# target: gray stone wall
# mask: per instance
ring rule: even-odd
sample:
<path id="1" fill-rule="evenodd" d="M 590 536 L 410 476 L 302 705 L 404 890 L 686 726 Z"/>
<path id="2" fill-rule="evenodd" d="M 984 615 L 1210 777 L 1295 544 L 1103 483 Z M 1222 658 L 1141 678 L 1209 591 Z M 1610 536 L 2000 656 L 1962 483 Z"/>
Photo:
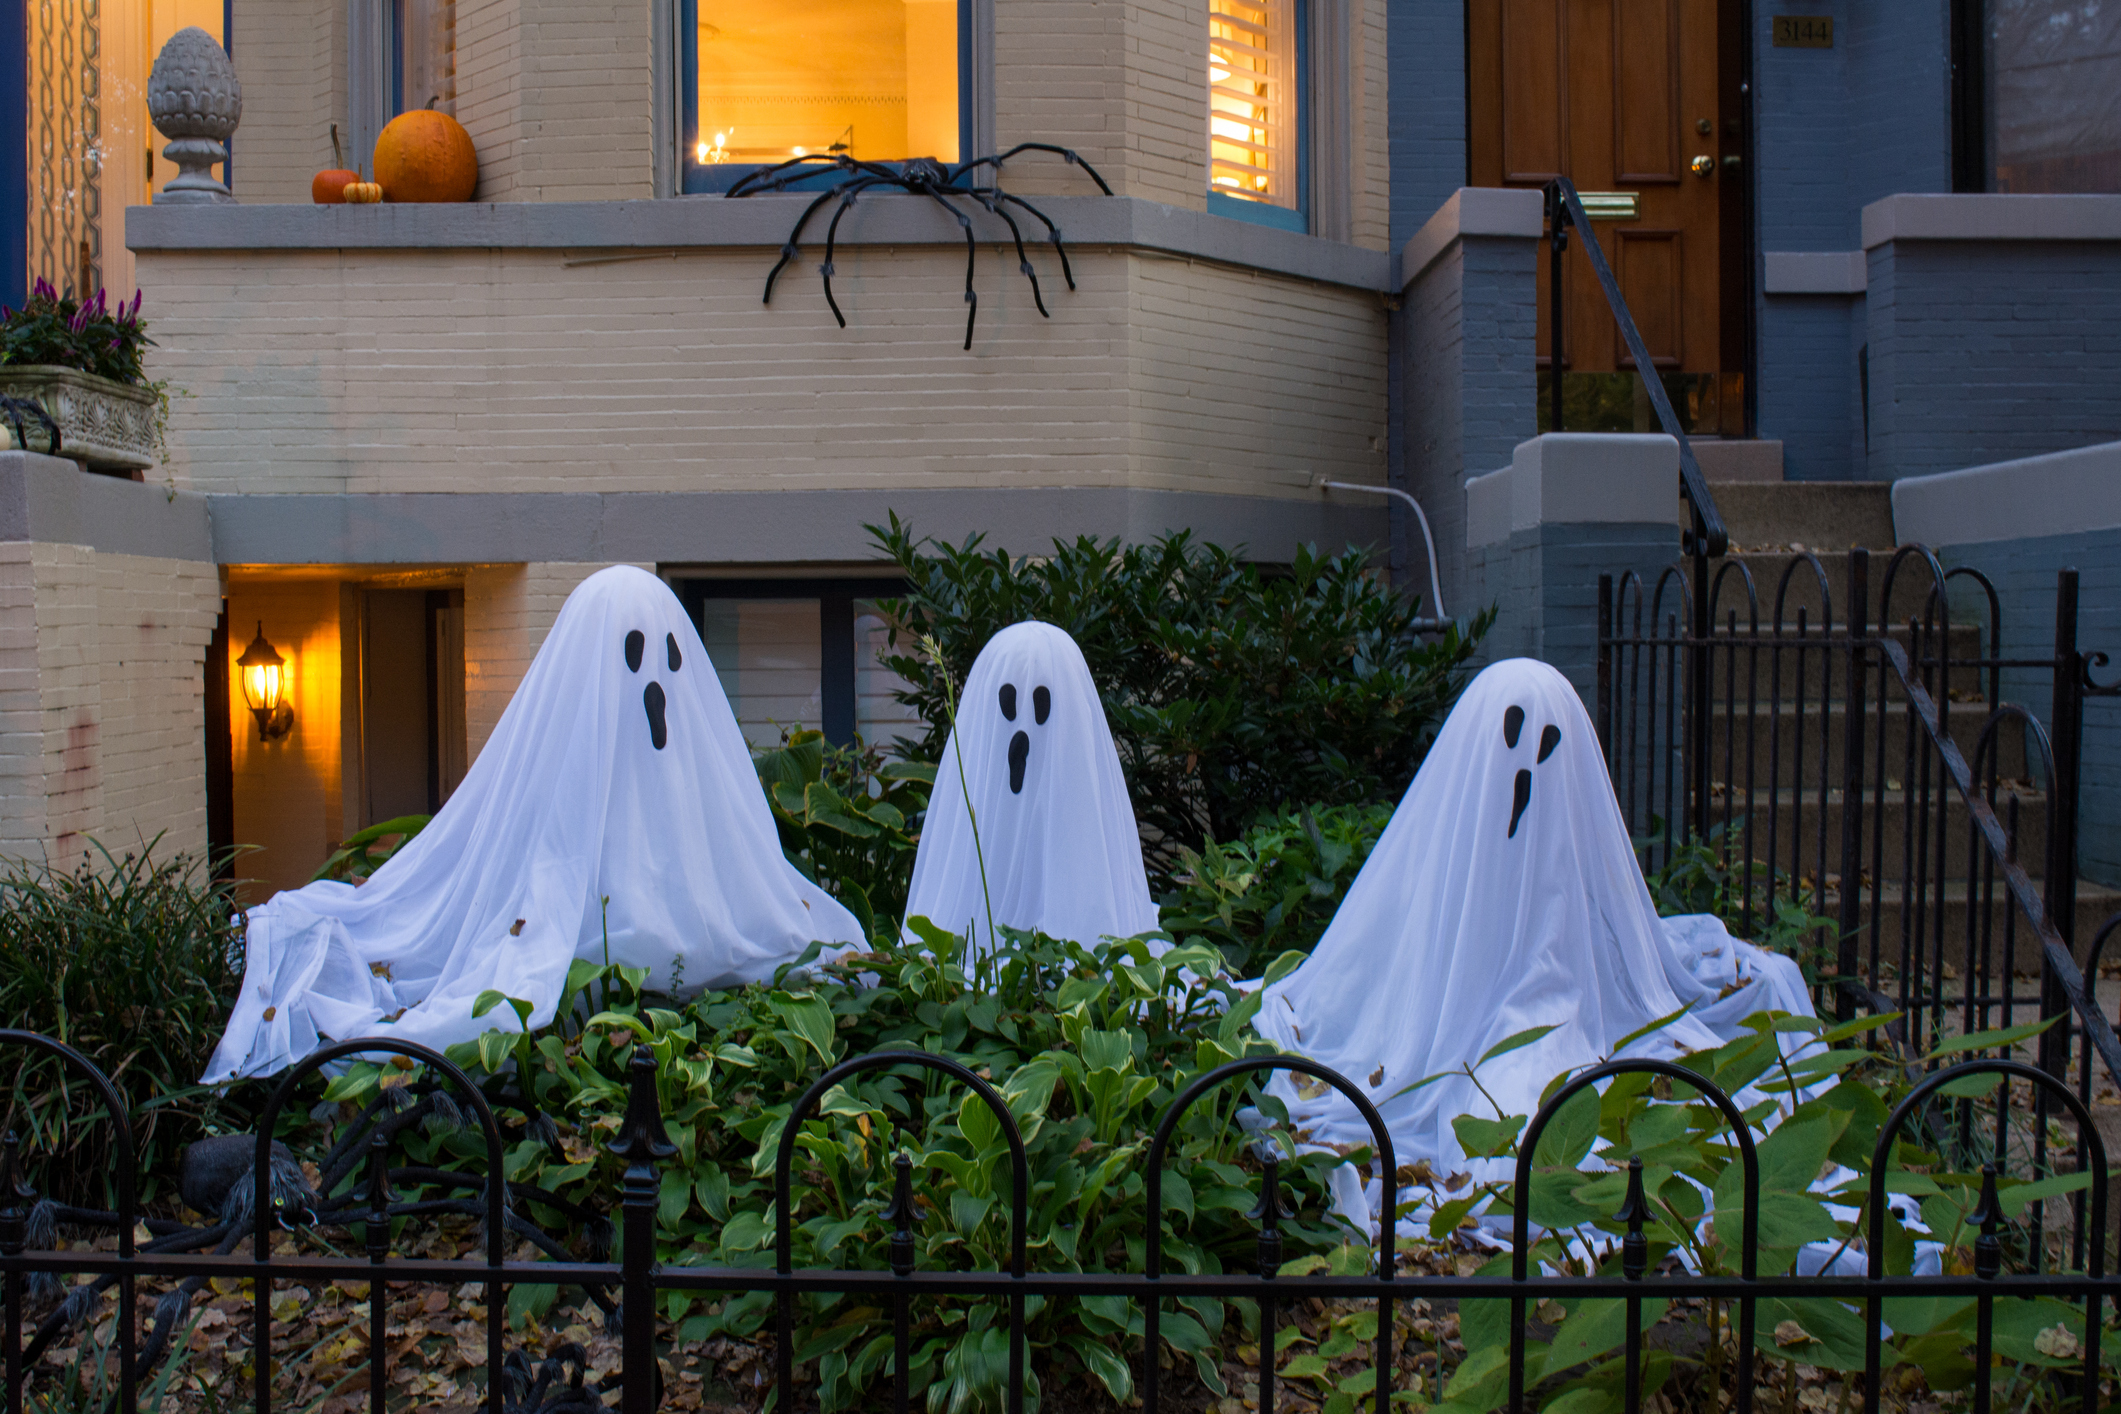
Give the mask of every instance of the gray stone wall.
<path id="1" fill-rule="evenodd" d="M 2121 437 L 2121 257 L 2121 242 L 2085 241 L 1893 240 L 1870 250 L 1867 313 L 1870 378 L 1870 478 L 1896 479 L 2077 447 Z"/>

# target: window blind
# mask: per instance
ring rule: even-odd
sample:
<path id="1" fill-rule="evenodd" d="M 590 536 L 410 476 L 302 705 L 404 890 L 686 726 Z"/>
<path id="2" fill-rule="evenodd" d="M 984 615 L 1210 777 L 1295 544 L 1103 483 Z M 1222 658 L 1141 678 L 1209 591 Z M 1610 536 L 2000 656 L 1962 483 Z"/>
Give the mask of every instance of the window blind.
<path id="1" fill-rule="evenodd" d="M 1296 80 L 1294 69 L 1293 0 L 1209 0 L 1210 189 L 1227 195 L 1293 209 L 1296 205 L 1294 152 Z"/>

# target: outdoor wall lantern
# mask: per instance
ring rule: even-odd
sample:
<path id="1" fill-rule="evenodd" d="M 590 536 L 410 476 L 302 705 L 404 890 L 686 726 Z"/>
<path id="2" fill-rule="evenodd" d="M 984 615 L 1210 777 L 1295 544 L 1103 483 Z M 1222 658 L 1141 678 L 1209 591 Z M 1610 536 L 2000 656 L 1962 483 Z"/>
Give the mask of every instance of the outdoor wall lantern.
<path id="1" fill-rule="evenodd" d="M 261 621 L 257 635 L 238 660 L 245 699 L 257 722 L 261 741 L 280 740 L 289 734 L 294 722 L 293 708 L 282 701 L 285 661 L 263 634 Z"/>

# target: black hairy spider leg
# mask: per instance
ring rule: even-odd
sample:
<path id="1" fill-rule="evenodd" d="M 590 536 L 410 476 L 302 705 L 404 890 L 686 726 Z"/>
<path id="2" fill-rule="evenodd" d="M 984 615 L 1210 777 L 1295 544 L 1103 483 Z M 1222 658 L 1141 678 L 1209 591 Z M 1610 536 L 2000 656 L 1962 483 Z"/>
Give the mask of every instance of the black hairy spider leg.
<path id="1" fill-rule="evenodd" d="M 967 245 L 967 266 L 965 284 L 965 298 L 968 305 L 968 318 L 963 349 L 969 352 L 977 310 L 977 298 L 974 286 L 974 274 L 976 258 L 976 242 L 970 218 L 945 198 L 944 194 L 929 190 L 928 195 L 955 218 L 965 233 Z"/>
<path id="2" fill-rule="evenodd" d="M 821 192 L 806 208 L 797 221 L 781 251 L 780 258 L 769 273 L 761 303 L 769 303 L 774 286 L 779 274 L 798 253 L 800 236 L 807 222 L 817 210 L 839 192 L 838 187 Z"/>
<path id="3" fill-rule="evenodd" d="M 834 256 L 837 228 L 841 219 L 862 192 L 893 179 L 878 177 L 854 178 L 834 189 L 834 193 L 841 194 L 841 199 L 828 227 L 825 257 L 820 272 L 826 299 L 841 328 L 846 327 L 846 320 L 837 303 L 832 290 L 831 281 L 834 270 Z"/>
<path id="4" fill-rule="evenodd" d="M 1061 262 L 1068 289 L 1072 292 L 1077 288 L 1059 228 L 1041 211 L 1026 200 L 997 189 L 996 194 L 1000 201 L 1019 206 L 1042 222 L 1046 226 L 1050 240 Z"/>
<path id="5" fill-rule="evenodd" d="M 997 192 L 993 195 L 982 198 L 982 203 L 989 212 L 1000 217 L 1010 227 L 1019 259 L 1020 270 L 1028 279 L 1034 294 L 1034 302 L 1042 317 L 1050 318 L 1050 314 L 1044 305 L 1035 269 L 1028 259 L 1020 229 L 1015 221 L 996 199 L 1001 194 Z"/>

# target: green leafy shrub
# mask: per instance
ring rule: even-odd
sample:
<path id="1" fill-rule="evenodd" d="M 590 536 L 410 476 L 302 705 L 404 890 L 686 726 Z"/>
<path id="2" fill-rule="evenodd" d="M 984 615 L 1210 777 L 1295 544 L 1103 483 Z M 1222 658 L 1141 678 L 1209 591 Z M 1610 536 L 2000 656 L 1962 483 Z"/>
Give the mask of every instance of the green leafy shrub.
<path id="1" fill-rule="evenodd" d="M 393 818 L 365 828 L 344 840 L 312 877 L 311 881 L 332 880 L 359 884 L 421 832 L 432 819 L 429 815 L 417 814 Z"/>
<path id="2" fill-rule="evenodd" d="M 861 743 L 833 748 L 817 730 L 786 733 L 782 746 L 755 755 L 754 761 L 788 859 L 854 913 L 872 939 L 894 934 L 906 900 L 918 841 L 914 823 L 925 810 L 935 767 L 916 761 L 886 761 L 880 749 Z"/>
<path id="3" fill-rule="evenodd" d="M 1833 959 L 1830 946 L 1837 930 L 1836 920 L 1820 915 L 1825 905 L 1819 890 L 1796 887 L 1788 874 L 1755 859 L 1749 866 L 1728 843 L 1726 826 L 1719 824 L 1704 838 L 1690 830 L 1684 840 L 1667 848 L 1663 862 L 1644 875 L 1659 916 L 1714 913 L 1734 935 L 1787 954 L 1798 961 L 1808 983 L 1816 985 Z M 1667 845 L 1669 831 L 1659 819 L 1650 837 L 1636 840 L 1638 851 Z"/>
<path id="4" fill-rule="evenodd" d="M 214 881 L 204 860 L 180 854 L 157 860 L 153 843 L 116 858 L 99 845 L 73 872 L 16 861 L 0 872 L 0 1012 L 12 1026 L 42 1033 L 78 1049 L 110 1075 L 133 1104 L 144 1197 L 175 1171 L 176 1156 L 188 1141 L 248 1120 L 236 1099 L 196 1084 L 217 1043 L 243 976 L 243 942 L 233 884 Z M 38 1187 L 47 1193 L 108 1195 L 113 1156 L 111 1129 L 91 1086 L 65 1072 L 57 1060 L 18 1051 L 6 1057 L 13 1069 L 5 1127 L 21 1134 L 25 1153 L 36 1155 Z"/>
<path id="5" fill-rule="evenodd" d="M 1750 1018 L 1751 1034 L 1679 1062 L 1733 1096 L 1753 1085 L 1759 1186 L 1759 1273 L 1787 1273 L 1807 1242 L 1863 1251 L 1873 1156 L 1888 1112 L 1938 1065 L 2025 1044 L 2049 1023 L 1953 1037 L 1917 1057 L 1888 1040 L 1889 1014 L 1837 1024 L 1777 1014 Z M 1638 1072 L 1578 1093 L 1551 1119 L 1534 1156 L 1528 1215 L 1538 1231 L 1528 1259 L 1566 1274 L 1618 1276 L 1629 1158 L 1642 1158 L 1649 1270 L 1676 1256 L 1711 1277 L 1740 1273 L 1744 1174 L 1723 1116 L 1682 1084 Z M 2069 1240 L 2043 1208 L 2089 1189 L 2064 1130 L 2048 1126 L 2044 1153 L 2021 1099 L 2011 1102 L 2016 1123 L 1997 1124 L 1998 1076 L 1973 1074 L 1945 1086 L 1891 1149 L 1888 1192 L 1914 1196 L 1947 1272 L 1970 1272 L 1984 1162 L 1997 1163 L 2006 1271 L 2070 1269 Z M 1527 1340 L 1527 1407 L 1571 1414 L 1615 1414 L 1622 1407 L 1624 1307 L 1619 1299 L 1579 1298 L 1548 1288 L 1537 1313 L 1546 1335 Z M 1754 1326 L 1758 1385 L 1774 1387 L 1784 1409 L 1797 1406 L 1800 1380 L 1866 1368 L 1861 1308 L 1824 1296 L 1760 1300 Z M 2050 1376 L 2082 1367 L 2083 1311 L 2044 1296 L 1996 1301 L 1998 1407 L 2059 1406 L 2075 1399 L 2075 1384 L 2051 1385 Z M 1975 1301 L 1970 1295 L 1886 1300 L 1885 1372 L 1901 1396 L 1959 1392 L 1970 1384 Z M 1730 1303 L 1643 1301 L 1643 1326 L 1705 1325 L 1707 1344 L 1646 1336 L 1645 1397 L 1664 1391 L 1667 1408 L 1722 1408 L 1736 1355 L 1720 1335 L 1736 1321 Z M 1506 1300 L 1460 1303 L 1461 1357 L 1420 1394 L 1432 1409 L 1471 1414 L 1504 1402 L 1511 1311 Z M 1512 1213 L 1509 1185 L 1460 1185 L 1455 1198 L 1431 1182 L 1432 1235 L 1445 1237 L 1484 1201 L 1496 1216 Z M 1515 1161 L 1528 1117 L 1496 1113 L 1453 1121 L 1469 1154 Z M 1887 1274 L 1909 1274 L 1918 1236 L 1889 1211 L 1885 1222 Z M 1787 1035 L 1818 1038 L 1812 1055 L 1788 1062 L 1779 1043 Z M 1849 1171 L 1831 1192 L 1814 1191 L 1814 1182 L 1837 1165 Z M 1764 1136 L 1756 1126 L 1794 1096 L 1798 1103 Z M 1480 1275 L 1509 1275 L 1507 1253 L 1480 1268 Z M 1857 1210 L 1853 1220 L 1836 1219 L 1829 1202 Z"/>
<path id="6" fill-rule="evenodd" d="M 56 365 L 134 385 L 146 383 L 142 362 L 145 347 L 151 344 L 140 316 L 141 294 L 112 308 L 101 288 L 92 299 L 77 299 L 71 290 L 62 294 L 40 277 L 22 308 L 13 310 L 0 306 L 0 364 Z"/>
<path id="7" fill-rule="evenodd" d="M 962 940 L 928 929 L 921 947 L 891 945 L 812 975 L 793 967 L 776 983 L 674 1003 L 638 991 L 645 973 L 576 963 L 558 1025 L 533 1036 L 518 1023 L 451 1050 L 509 1116 L 543 1116 L 550 1142 L 535 1119 L 518 1127 L 505 1161 L 517 1196 L 538 1223 L 568 1231 L 574 1218 L 538 1200 L 541 1190 L 604 1207 L 615 1201 L 622 1164 L 606 1150 L 626 1104 L 626 1061 L 636 1045 L 649 1046 L 675 1157 L 665 1166 L 656 1240 L 663 1263 L 756 1266 L 771 1260 L 774 1156 L 794 1099 L 831 1063 L 876 1049 L 917 1048 L 952 1058 L 990 1079 L 1005 1099 L 1029 1149 L 1029 1261 L 1046 1271 L 1137 1270 L 1142 1257 L 1145 1149 L 1154 1124 L 1180 1088 L 1212 1065 L 1269 1049 L 1246 1026 L 1257 1005 L 1219 978 L 1214 950 L 1194 945 L 1155 958 L 1142 940 L 1083 946 L 1015 933 L 989 961 L 967 960 Z M 793 1179 L 796 1263 L 886 1268 L 895 1156 L 908 1153 L 916 1176 L 918 1261 L 927 1269 L 992 1269 L 1008 1262 L 1007 1144 L 989 1111 L 942 1077 L 913 1067 L 869 1072 L 830 1092 L 799 1140 Z M 1177 1271 L 1212 1272 L 1250 1262 L 1259 1168 L 1233 1115 L 1245 1088 L 1235 1084 L 1196 1105 L 1175 1135 L 1166 1174 L 1167 1259 Z M 1004 1334 L 991 1303 L 940 1299 L 916 1304 L 914 1385 L 935 1381 L 934 1409 L 999 1409 L 1005 1364 L 991 1358 Z M 806 1298 L 798 1307 L 797 1358 L 828 1409 L 866 1407 L 883 1393 L 889 1374 L 889 1316 L 841 1298 Z M 1136 1377 L 1124 1351 L 1141 1331 L 1141 1311 L 1118 1297 L 1031 1305 L 1032 1368 L 1050 1378 L 1092 1377 L 1123 1403 Z M 1220 1393 L 1218 1347 L 1236 1343 L 1250 1304 L 1186 1299 L 1164 1321 L 1171 1350 Z M 711 1300 L 670 1292 L 662 1309 L 681 1341 L 757 1334 L 771 1314 L 762 1296 Z M 1326 1154 L 1282 1166 L 1298 1215 L 1283 1227 L 1293 1254 L 1338 1249 L 1344 1232 L 1324 1218 Z M 484 1166 L 472 1134 L 404 1131 L 414 1160 L 472 1172 Z M 357 1065 L 328 1090 L 329 1099 L 363 1101 L 406 1077 L 387 1066 Z M 544 1318 L 561 1293 L 526 1285 L 510 1301 L 515 1319 Z M 498 992 L 481 1003 L 508 1017 Z"/>
<path id="8" fill-rule="evenodd" d="M 1141 546 L 1081 537 L 1037 558 L 982 551 L 979 535 L 955 547 L 921 540 L 893 515 L 888 527 L 867 527 L 911 584 L 906 596 L 879 604 L 893 628 L 885 664 L 912 684 L 899 698 L 918 711 L 928 730 L 908 754 L 938 761 L 947 737 L 944 676 L 962 683 L 987 639 L 1012 623 L 1039 618 L 1067 630 L 1081 647 L 1108 716 L 1144 839 L 1153 893 L 1168 890 L 1182 848 L 1202 852 L 1210 840 L 1231 841 L 1256 822 L 1304 802 L 1326 805 L 1391 801 L 1403 791 L 1462 685 L 1492 612 L 1427 643 L 1412 632 L 1420 606 L 1376 579 L 1362 551 L 1331 556 L 1301 549 L 1287 574 L 1270 573 L 1228 548 L 1198 542 L 1184 531 Z M 929 636 L 941 650 L 939 658 L 911 649 Z"/>
<path id="9" fill-rule="evenodd" d="M 1211 942 L 1220 949 L 1234 976 L 1255 977 L 1268 962 L 1287 952 L 1309 953 L 1315 946 L 1391 818 L 1394 806 L 1378 802 L 1285 811 L 1255 824 L 1227 845 L 1208 840 L 1199 850 L 1180 847 L 1173 873 L 1174 890 L 1161 900 L 1163 926 L 1175 936 Z"/>

